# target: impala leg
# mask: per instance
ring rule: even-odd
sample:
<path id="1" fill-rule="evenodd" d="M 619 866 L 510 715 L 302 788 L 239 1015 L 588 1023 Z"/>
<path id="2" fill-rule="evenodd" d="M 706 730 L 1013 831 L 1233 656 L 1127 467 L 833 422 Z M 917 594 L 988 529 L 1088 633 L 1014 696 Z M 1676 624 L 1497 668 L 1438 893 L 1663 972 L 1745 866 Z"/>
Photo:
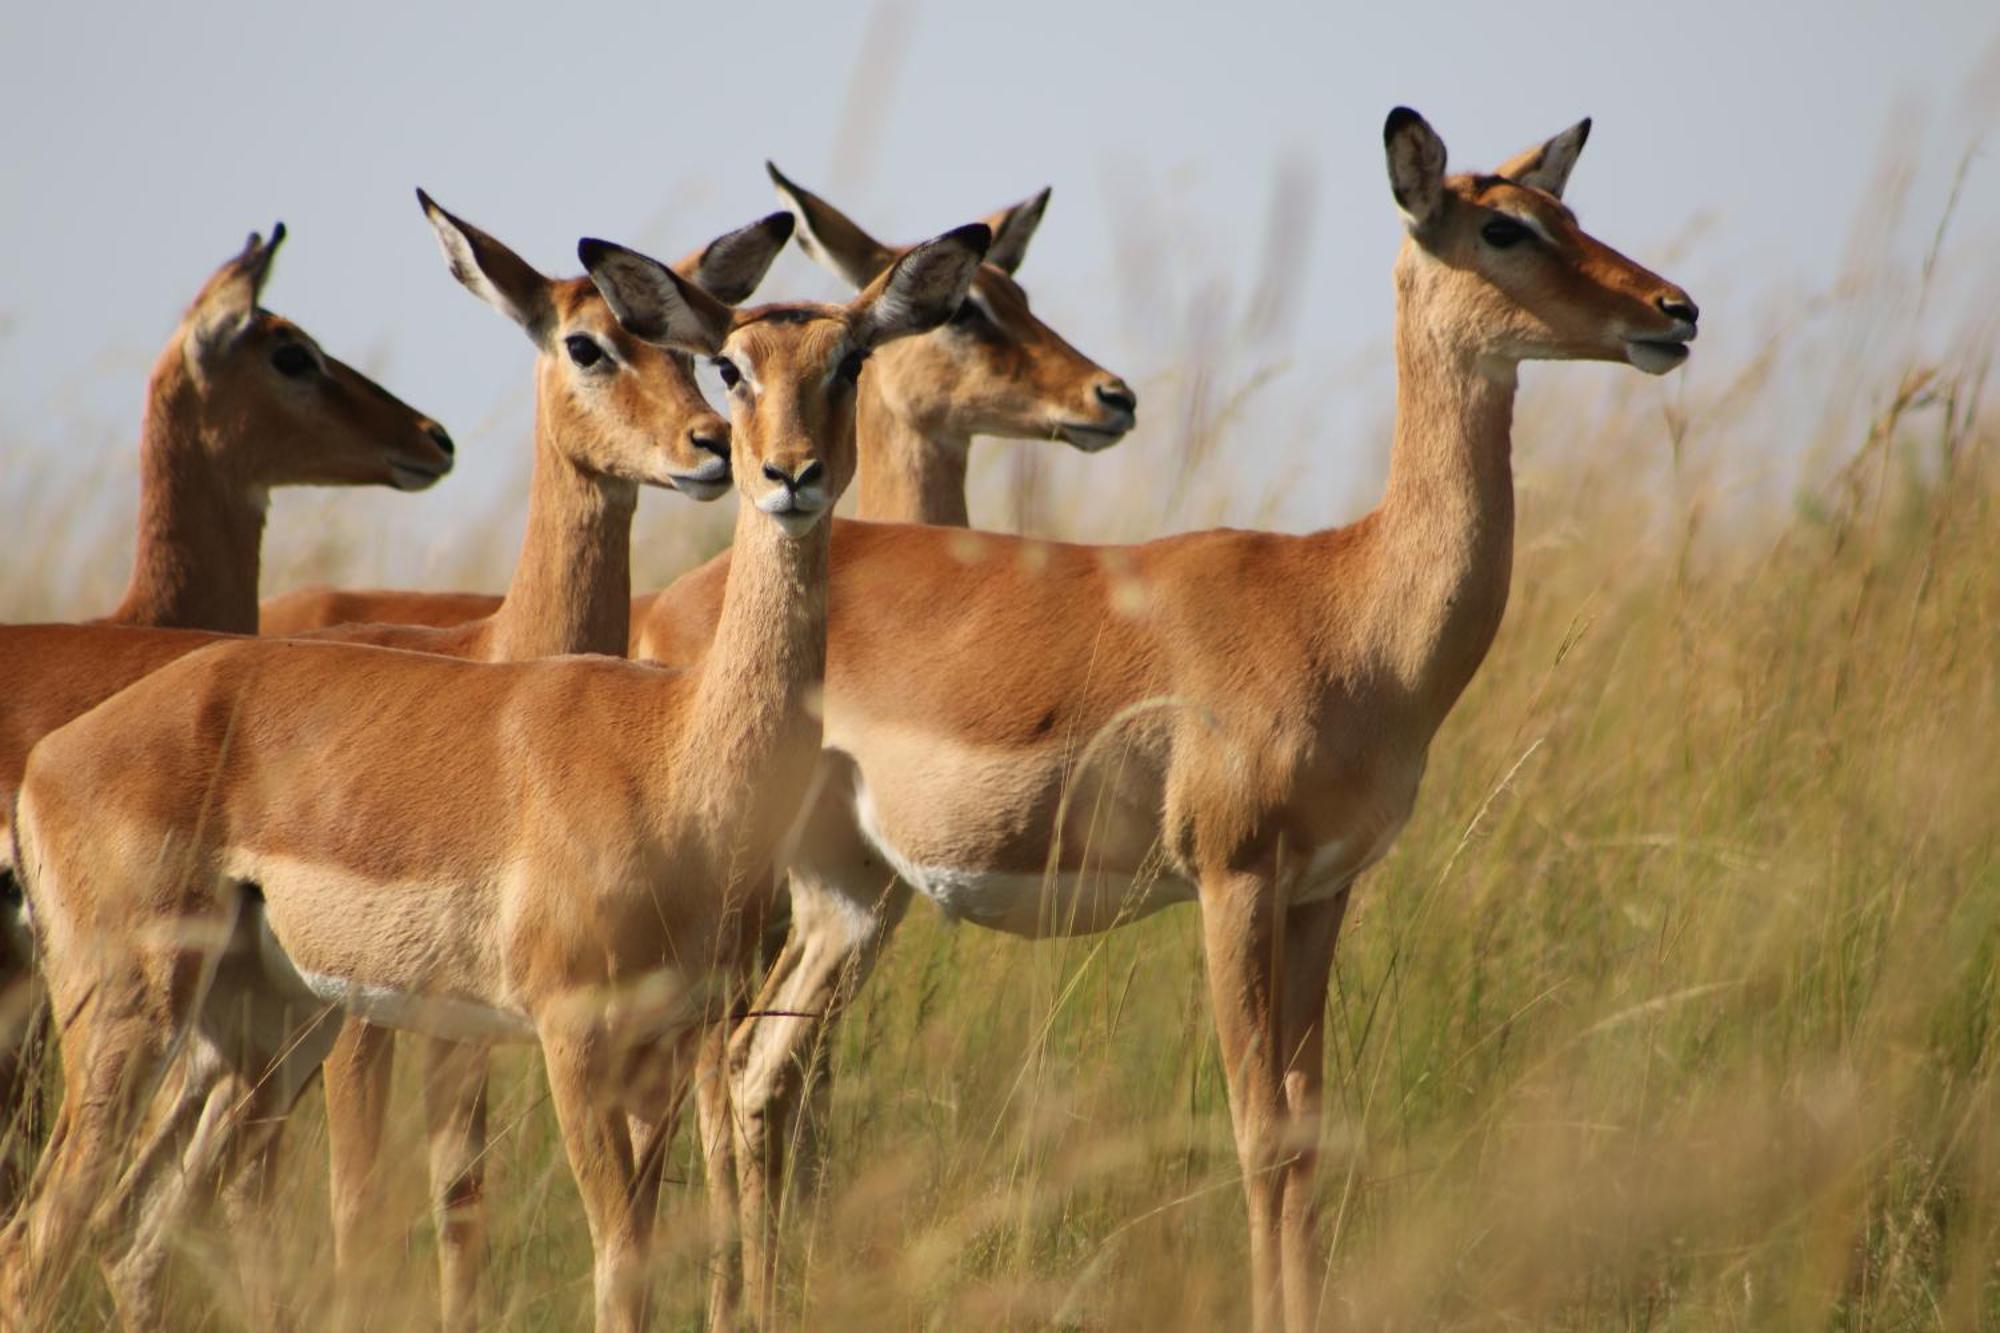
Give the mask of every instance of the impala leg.
<path id="1" fill-rule="evenodd" d="M 627 1119 L 603 1054 L 592 1040 L 553 1035 L 544 1037 L 543 1048 L 551 1095 L 570 1164 L 582 1197 L 592 1241 L 595 1324 L 598 1333 L 636 1333 L 645 1326 L 648 1315 L 647 1253 L 656 1209 L 640 1205 L 638 1177 Z"/>
<path id="2" fill-rule="evenodd" d="M 161 1327 L 164 1321 L 164 1278 L 167 1259 L 194 1205 L 211 1196 L 218 1183 L 218 1169 L 229 1123 L 248 1090 L 204 1042 L 191 1041 L 153 1103 L 160 1111 L 132 1169 L 121 1183 L 120 1198 L 100 1264 L 124 1329 Z"/>
<path id="3" fill-rule="evenodd" d="M 0 1009 L 16 1009 L 23 1015 L 19 1030 L 0 1035 L 0 1218 L 11 1216 L 20 1201 L 28 1173 L 27 1165 L 45 1137 L 42 1095 L 43 1074 L 51 1054 L 49 1042 L 49 1012 L 45 1000 L 34 994 L 33 978 L 25 973 L 0 980 Z M 14 960 L 7 958 L 10 972 Z"/>
<path id="4" fill-rule="evenodd" d="M 1282 1327 L 1280 1223 L 1283 1194 L 1280 1170 L 1286 1147 L 1279 1004 L 1274 973 L 1279 945 L 1272 878 L 1266 874 L 1233 872 L 1205 875 L 1200 888 L 1204 945 L 1212 1008 L 1228 1089 L 1233 1129 L 1248 1213 L 1252 1324 L 1257 1333 L 1275 1333 Z"/>
<path id="5" fill-rule="evenodd" d="M 79 1255 L 105 1192 L 125 1157 L 124 1149 L 152 1092 L 178 1024 L 173 996 L 192 993 L 198 983 L 198 960 L 144 960 L 98 976 L 94 987 L 56 987 L 56 1013 L 74 1014 L 61 1038 L 65 1091 L 54 1129 L 23 1208 L 0 1236 L 0 1262 L 6 1266 L 0 1288 L 0 1326 L 26 1329 L 47 1326 L 47 1310 Z"/>
<path id="6" fill-rule="evenodd" d="M 483 1047 L 434 1039 L 428 1042 L 425 1100 L 433 1206 L 438 1236 L 443 1327 L 449 1333 L 478 1327 L 478 1288 L 484 1260 L 485 1232 L 484 1193 L 489 1052 Z"/>
<path id="7" fill-rule="evenodd" d="M 791 932 L 755 1009 L 766 1015 L 747 1019 L 731 1038 L 732 1085 L 730 1092 L 742 1233 L 745 1306 L 758 1326 L 767 1326 L 774 1314 L 778 1238 L 787 1151 L 800 1111 L 811 1095 L 811 1079 L 834 1021 L 868 975 L 909 901 L 909 889 L 899 884 L 884 885 L 880 879 L 860 891 L 821 870 L 794 865 L 791 875 Z"/>
<path id="8" fill-rule="evenodd" d="M 1284 1072 L 1282 1086 L 1287 1124 L 1286 1153 L 1280 1175 L 1281 1270 L 1286 1327 L 1296 1333 L 1316 1328 L 1324 1257 L 1318 1246 L 1315 1188 L 1321 1130 L 1326 1002 L 1330 969 L 1350 893 L 1344 886 L 1336 895 L 1291 909 L 1285 926 L 1279 984 L 1282 1002 Z"/>
<path id="9" fill-rule="evenodd" d="M 210 1040 L 240 1042 L 233 1061 L 247 1087 L 225 1125 L 221 1199 L 233 1246 L 238 1279 L 252 1328 L 282 1330 L 296 1327 L 301 1314 L 287 1298 L 293 1293 L 284 1279 L 283 1253 L 284 1225 L 276 1200 L 277 1166 L 284 1128 L 299 1098 L 316 1081 L 339 1032 L 339 1015 L 316 1004 L 308 1010 L 271 995 L 227 994 L 232 987 L 220 982 L 204 1007 L 202 1028 Z"/>
<path id="10" fill-rule="evenodd" d="M 385 1214 L 380 1163 L 393 1073 L 394 1033 L 352 1017 L 342 1025 L 324 1069 L 336 1292 L 343 1307 L 340 1322 L 358 1324 L 367 1321 L 369 1281 L 391 1240 L 382 1227 Z"/>
<path id="11" fill-rule="evenodd" d="M 715 1022 L 703 1032 L 693 1079 L 693 1091 L 709 1212 L 711 1281 L 707 1323 L 712 1333 L 725 1333 L 735 1327 L 742 1286 L 741 1256 L 735 1235 L 740 1209 L 728 1092 L 729 1082 L 727 1059 L 729 1024 Z"/>
<path id="12" fill-rule="evenodd" d="M 253 1092 L 250 1103 L 236 1119 L 221 1194 L 223 1212 L 228 1222 L 239 1288 L 250 1327 L 283 1331 L 297 1326 L 297 1312 L 285 1301 L 280 1224 L 274 1208 L 276 1175 L 281 1138 L 276 1118 L 284 1113 Z"/>

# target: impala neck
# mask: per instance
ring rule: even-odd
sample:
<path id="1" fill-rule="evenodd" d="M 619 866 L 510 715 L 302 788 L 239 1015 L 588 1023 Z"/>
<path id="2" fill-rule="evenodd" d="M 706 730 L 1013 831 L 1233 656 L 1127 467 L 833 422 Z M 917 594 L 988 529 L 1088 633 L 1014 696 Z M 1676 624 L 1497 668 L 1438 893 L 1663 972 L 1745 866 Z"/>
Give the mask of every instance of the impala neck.
<path id="1" fill-rule="evenodd" d="M 700 670 L 692 724 L 680 748 L 682 768 L 695 761 L 710 791 L 705 818 L 719 840 L 749 858 L 769 852 L 797 812 L 818 755 L 822 732 L 817 699 L 824 679 L 828 569 L 832 523 L 824 520 L 802 538 L 790 538 L 746 499 L 741 499 L 719 623 Z M 730 877 L 746 886 L 767 867 L 745 860 Z"/>
<path id="2" fill-rule="evenodd" d="M 257 629 L 260 556 L 268 492 L 230 474 L 230 455 L 242 452 L 245 441 L 229 439 L 230 424 L 207 421 L 201 395 L 177 342 L 162 357 L 152 376 L 141 434 L 141 487 L 137 545 L 131 578 L 111 621 L 124 624 L 197 628 L 254 635 Z"/>
<path id="3" fill-rule="evenodd" d="M 1400 287 L 1397 329 L 1398 409 L 1387 494 L 1374 516 L 1378 557 L 1372 572 L 1378 586 L 1376 632 L 1384 663 L 1412 700 L 1440 723 L 1482 661 L 1497 631 L 1508 598 L 1513 546 L 1514 512 L 1510 432 L 1515 389 L 1514 367 L 1486 362 L 1441 338 L 1409 314 L 1410 293 L 1407 281 Z"/>
<path id="4" fill-rule="evenodd" d="M 933 437 L 897 412 L 882 395 L 875 377 L 863 374 L 857 403 L 858 491 L 857 517 L 868 520 L 969 527 L 966 485 L 970 440 Z"/>
<path id="5" fill-rule="evenodd" d="M 560 430 L 540 411 L 526 536 L 509 588 L 493 620 L 492 654 L 498 659 L 509 660 L 582 652 L 625 655 L 630 617 L 630 535 L 637 499 L 637 483 L 586 471 L 575 463 Z"/>

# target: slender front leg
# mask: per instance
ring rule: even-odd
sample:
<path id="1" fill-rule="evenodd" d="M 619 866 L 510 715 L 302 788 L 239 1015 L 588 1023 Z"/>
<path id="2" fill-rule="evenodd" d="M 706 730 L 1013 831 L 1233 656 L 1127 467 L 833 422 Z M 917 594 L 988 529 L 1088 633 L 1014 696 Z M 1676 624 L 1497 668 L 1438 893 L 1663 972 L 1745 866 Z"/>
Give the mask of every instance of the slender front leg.
<path id="1" fill-rule="evenodd" d="M 106 1223 L 106 1241 L 99 1262 L 122 1327 L 130 1330 L 164 1326 L 165 1271 L 168 1259 L 198 1203 L 211 1200 L 219 1190 L 222 1166 L 236 1115 L 248 1094 L 248 1084 L 224 1063 L 207 1043 L 191 1039 L 153 1102 L 154 1109 L 141 1150 L 119 1185 L 118 1197 Z"/>
<path id="2" fill-rule="evenodd" d="M 478 1289 L 483 1268 L 485 1236 L 484 1190 L 489 1052 L 483 1047 L 433 1039 L 428 1042 L 424 1100 L 429 1139 L 429 1160 L 434 1218 L 438 1237 L 442 1318 L 445 1333 L 459 1333 L 479 1326 Z"/>
<path id="3" fill-rule="evenodd" d="M 24 1206 L 0 1233 L 0 1327 L 26 1329 L 47 1327 L 50 1306 L 83 1249 L 108 1185 L 115 1180 L 180 1020 L 173 1003 L 176 979 L 190 992 L 198 963 L 180 967 L 148 958 L 132 965 L 119 958 L 119 968 L 96 977 L 96 986 L 54 987 L 53 1012 L 71 1016 L 59 1035 L 65 1092 L 45 1153 L 29 1186 Z"/>
<path id="4" fill-rule="evenodd" d="M 393 1072 L 394 1032 L 350 1017 L 342 1025 L 324 1069 L 336 1288 L 340 1295 L 345 1323 L 366 1324 L 370 1281 L 391 1240 L 383 1233 L 384 1206 L 380 1160 Z"/>
<path id="5" fill-rule="evenodd" d="M 641 1199 L 628 1122 L 607 1067 L 613 1063 L 587 1039 L 551 1034 L 543 1036 L 543 1049 L 552 1098 L 568 1156 L 583 1202 L 592 1240 L 595 1326 L 599 1333 L 639 1333 L 648 1319 L 648 1253 L 657 1199 L 652 1193 Z"/>
<path id="6" fill-rule="evenodd" d="M 729 1333 L 736 1325 L 742 1287 L 741 1254 L 736 1235 L 740 1212 L 729 1089 L 730 1081 L 727 1058 L 730 1024 L 722 1022 L 709 1025 L 702 1038 L 693 1087 L 709 1208 L 711 1269 L 708 1323 L 711 1333 Z"/>
<path id="7" fill-rule="evenodd" d="M 244 1306 L 251 1327 L 276 1331 L 298 1327 L 298 1313 L 292 1306 L 283 1277 L 283 1257 L 278 1220 L 274 1207 L 282 1108 L 255 1094 L 239 1120 L 222 1194 L 225 1215 L 229 1221 Z"/>
<path id="8" fill-rule="evenodd" d="M 1220 871 L 1203 877 L 1200 888 L 1204 943 L 1213 1014 L 1228 1090 L 1233 1129 L 1247 1206 L 1253 1327 L 1259 1333 L 1275 1333 L 1282 1328 L 1280 1218 L 1283 1193 L 1279 1169 L 1285 1153 L 1285 1105 L 1280 1083 L 1284 1060 L 1274 966 L 1278 948 L 1273 880 L 1266 874 Z"/>
<path id="9" fill-rule="evenodd" d="M 281 1221 L 276 1205 L 277 1164 L 284 1128 L 301 1095 L 317 1081 L 339 1032 L 339 1014 L 325 1008 L 297 1009 L 272 1003 L 261 1023 L 254 1008 L 245 1011 L 243 1031 L 230 1033 L 226 1024 L 239 1010 L 232 999 L 214 1000 L 213 993 L 200 1021 L 203 1039 L 240 1039 L 243 1048 L 232 1061 L 249 1089 L 223 1123 L 228 1126 L 221 1198 L 236 1253 L 236 1264 L 251 1328 L 281 1330 L 296 1327 L 303 1316 L 284 1270 Z"/>
<path id="10" fill-rule="evenodd" d="M 1349 898 L 1349 887 L 1343 886 L 1336 895 L 1291 909 L 1285 925 L 1279 982 L 1282 1004 L 1283 1093 L 1286 1118 L 1285 1157 L 1280 1176 L 1281 1269 L 1286 1327 L 1296 1333 L 1316 1328 L 1324 1260 L 1316 1236 L 1317 1206 L 1315 1190 L 1321 1132 L 1326 1000 L 1330 969 Z"/>
<path id="11" fill-rule="evenodd" d="M 882 946 L 907 907 L 909 889 L 868 876 L 847 885 L 829 873 L 794 865 L 791 876 L 792 930 L 754 1007 L 758 1014 L 739 1026 L 731 1040 L 731 1112 L 740 1209 L 744 1305 L 757 1327 L 767 1327 L 774 1316 L 780 1210 L 786 1183 L 786 1152 L 818 1063 L 814 1053 L 829 1040 L 831 1025 L 875 966 Z"/>
<path id="12" fill-rule="evenodd" d="M 46 1135 L 42 1099 L 43 1076 L 50 1052 L 48 1007 L 24 964 L 18 962 L 5 947 L 0 947 L 0 969 L 19 973 L 0 981 L 0 1008 L 19 1006 L 23 1014 L 20 1029 L 0 1034 L 0 1218 L 10 1217 L 19 1201 L 29 1173 L 25 1163 L 32 1162 Z"/>

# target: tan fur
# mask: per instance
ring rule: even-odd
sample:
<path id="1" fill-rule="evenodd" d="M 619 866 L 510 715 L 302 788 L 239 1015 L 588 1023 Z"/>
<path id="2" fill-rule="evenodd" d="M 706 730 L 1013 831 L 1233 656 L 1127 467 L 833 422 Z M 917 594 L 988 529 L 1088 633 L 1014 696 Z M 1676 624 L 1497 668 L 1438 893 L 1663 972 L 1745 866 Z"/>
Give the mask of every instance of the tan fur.
<path id="1" fill-rule="evenodd" d="M 997 239 L 973 286 L 970 300 L 948 326 L 883 350 L 863 380 L 859 415 L 860 465 L 857 514 L 864 519 L 964 527 L 969 524 L 965 490 L 970 444 L 975 435 L 1028 440 L 1062 440 L 1090 452 L 1115 444 L 1135 423 L 1136 396 L 1123 381 L 1086 357 L 1031 312 L 1026 294 L 1013 275 L 1041 218 L 1049 193 L 1046 189 L 1029 201 L 996 211 L 985 220 Z M 771 167 L 772 182 L 799 220 L 799 243 L 831 272 L 861 287 L 908 249 L 881 243 L 822 198 L 798 186 Z"/>
<path id="2" fill-rule="evenodd" d="M 296 324 L 257 305 L 284 232 L 280 226 L 268 242 L 256 235 L 208 278 L 164 346 L 148 381 L 141 433 L 139 526 L 132 576 L 108 622 L 253 633 L 265 508 L 271 488 L 292 485 L 384 485 L 413 490 L 427 486 L 452 468 L 451 441 L 439 425 L 325 352 Z M 12 886 L 11 804 L 27 754 L 34 741 L 200 639 L 166 634 L 150 645 L 126 645 L 115 634 L 63 627 L 0 627 L 0 886 Z M 0 1034 L 0 1121 L 32 1134 L 32 1067 L 23 1059 L 32 1030 Z M 0 941 L 0 987 L 26 986 L 31 974 L 19 942 Z M 288 377 L 273 365 L 273 355 L 291 345 L 312 356 L 311 373 Z M 18 1184 L 11 1169 L 0 1169 L 0 1212 L 6 1211 Z"/>
<path id="3" fill-rule="evenodd" d="M 547 308 L 548 320 L 532 332 L 538 347 L 535 452 L 527 534 L 509 594 L 492 616 L 444 629 L 379 624 L 341 627 L 318 636 L 478 660 L 500 661 L 578 652 L 622 653 L 627 637 L 630 522 L 639 483 L 673 486 L 713 457 L 696 440 L 728 442 L 728 425 L 709 408 L 694 384 L 688 356 L 634 339 L 621 328 L 591 279 L 545 280 L 496 241 L 425 202 L 435 224 L 472 233 L 517 308 Z M 446 1325 L 456 1329 L 474 1324 L 481 1219 L 476 1210 L 449 1207 L 449 1200 L 478 1198 L 480 1144 L 465 1144 L 477 1124 L 471 1109 L 483 1095 L 482 1068 L 433 1043 L 430 1081 L 448 1080 L 457 1097 L 433 1089 L 433 1162 L 456 1164 L 438 1183 L 441 1279 Z M 374 1155 L 380 1127 L 355 1122 L 378 1108 L 390 1070 L 387 1044 L 366 1039 L 358 1022 L 349 1024 L 329 1064 L 329 1137 L 333 1159 L 337 1266 L 348 1271 L 381 1218 Z M 143 1323 L 159 1308 L 161 1260 L 142 1240 L 124 1251 L 110 1273 L 125 1317 Z M 762 238 L 761 245 L 734 245 L 730 255 L 748 254 L 757 277 L 782 245 L 789 218 L 778 216 L 728 237 Z M 179 1206 L 178 1186 L 129 1203 L 139 1234 L 163 1244 L 172 1231 L 152 1215 Z M 188 1079 L 176 1094 L 183 1100 L 229 1103 L 243 1098 L 243 1089 Z M 581 333 L 613 354 L 594 368 L 576 366 L 565 341 Z M 135 645 L 125 649 L 137 664 L 154 656 Z M 685 262 L 689 268 L 724 244 L 720 240 Z M 17 762 L 4 775 L 10 794 L 21 772 Z M 198 1163 L 182 1173 L 201 1175 Z"/>
<path id="4" fill-rule="evenodd" d="M 658 455 L 655 466 L 638 476 L 628 464 L 619 475 L 629 480 L 672 486 L 702 465 L 705 448 L 727 448 L 727 423 L 701 398 L 687 354 L 648 345 L 620 330 L 587 278 L 550 285 L 550 307 L 560 315 L 560 328 L 537 335 L 543 355 L 538 365 L 538 388 L 560 393 L 566 414 L 580 422 L 630 420 L 646 423 Z M 346 624 L 453 626 L 496 615 L 503 599 L 490 594 L 373 589 L 351 590 L 315 585 L 266 598 L 261 608 L 260 631 L 267 635 L 293 635 Z M 791 230 L 789 220 L 780 213 L 694 250 L 673 266 L 678 273 L 709 291 L 748 295 Z M 612 393 L 590 393 L 591 381 L 563 358 L 562 338 L 579 331 L 600 338 L 633 373 L 620 377 Z M 613 433 L 628 455 L 646 450 L 646 441 Z M 539 275 L 515 257 L 509 268 L 528 281 Z"/>
<path id="5" fill-rule="evenodd" d="M 688 356 L 634 339 L 622 330 L 588 277 L 550 282 L 482 233 L 480 240 L 521 284 L 520 298 L 546 304 L 553 317 L 540 335 L 534 477 L 527 537 L 508 598 L 492 617 L 440 631 L 392 625 L 347 626 L 332 637 L 485 661 L 591 651 L 621 654 L 627 637 L 629 522 L 639 483 L 672 485 L 710 457 L 693 440 L 728 441 L 727 423 L 710 409 L 693 383 Z M 0 631 L 0 669 L 35 706 L 0 710 L 0 798 L 10 808 L 33 741 L 131 682 L 215 636 L 88 632 L 57 627 Z M 142 1239 L 121 1250 L 109 1274 L 126 1318 L 144 1323 L 158 1307 L 162 1256 L 148 1249 L 170 1239 L 171 1230 L 151 1217 L 178 1204 L 178 1187 L 148 1197 L 131 1190 L 129 1208 Z M 357 1100 L 348 1084 L 334 1078 L 329 1086 L 335 1179 L 337 1256 L 345 1261 L 355 1249 L 359 1225 L 378 1213 L 369 1189 L 373 1156 L 343 1150 L 359 1136 L 342 1110 Z M 475 1218 L 454 1220 L 441 1251 L 448 1323 L 467 1324 L 477 1272 Z M 587 376 L 568 356 L 563 339 L 581 331 L 614 351 L 618 370 Z M 227 1103 L 241 1091 L 190 1077 L 178 1091 L 183 1100 Z M 758 275 L 783 243 L 788 218 L 766 219 Z M 729 253 L 757 259 L 758 246 L 737 244 Z M 454 1180 L 441 1181 L 440 1197 L 451 1195 Z M 690 268 L 721 241 L 686 261 Z M 750 227 L 723 240 L 758 234 Z M 466 226 L 438 210 L 448 226 Z M 371 1075 L 386 1080 L 387 1062 Z"/>
<path id="6" fill-rule="evenodd" d="M 735 563 L 706 665 L 685 674 L 589 656 L 486 665 L 342 644 L 240 640 L 188 655 L 39 743 L 23 780 L 19 829 L 25 874 L 62 1030 L 66 1101 L 29 1205 L 0 1238 L 6 1313 L 24 1319 L 52 1295 L 174 1034 L 185 1032 L 199 1058 L 228 1064 L 251 1090 L 245 1123 L 280 1115 L 331 1042 L 320 985 L 348 1007 L 386 991 L 532 1029 L 548 1063 L 552 1095 L 592 1226 L 599 1328 L 638 1328 L 645 1320 L 645 1259 L 663 1143 L 657 1127 L 697 1024 L 713 1007 L 770 905 L 775 846 L 795 817 L 820 746 L 815 684 L 823 676 L 827 512 L 854 472 L 853 391 L 836 372 L 851 352 L 935 325 L 964 293 L 988 233 L 973 227 L 916 250 L 847 307 L 762 308 L 725 320 L 721 354 L 756 366 L 756 382 L 731 393 L 740 504 Z M 654 264 L 660 299 L 701 308 L 706 299 Z M 599 245 L 627 269 L 652 261 Z M 406 1020 L 430 1028 L 432 1008 Z"/>
<path id="7" fill-rule="evenodd" d="M 303 329 L 256 304 L 283 232 L 281 227 L 267 245 L 257 237 L 208 279 L 156 361 L 148 383 L 141 438 L 139 535 L 131 580 L 110 621 L 123 624 L 196 627 L 254 633 L 260 544 L 269 489 L 291 485 L 383 485 L 422 490 L 452 468 L 451 447 L 442 429 L 351 368 L 324 353 Z M 274 353 L 289 344 L 307 351 L 315 368 L 297 377 L 282 374 L 271 364 Z"/>
<path id="8" fill-rule="evenodd" d="M 1029 937 L 1099 930 L 1188 897 L 1201 902 L 1211 991 L 1249 1206 L 1255 1325 L 1311 1329 L 1323 1267 L 1311 1234 L 1325 980 L 1350 884 L 1385 852 L 1411 811 L 1432 736 L 1485 656 L 1506 605 L 1513 537 L 1510 429 L 1517 361 L 1532 358 L 1631 359 L 1631 338 L 1677 345 L 1694 333 L 1687 295 L 1586 235 L 1554 195 L 1492 178 L 1442 177 L 1443 144 L 1435 143 L 1436 177 L 1405 182 L 1433 200 L 1396 259 L 1398 413 L 1388 490 L 1379 508 L 1355 524 L 1302 537 L 1221 530 L 1118 548 L 1055 544 L 921 527 L 844 522 L 834 526 L 822 787 L 790 864 L 794 929 L 754 1007 L 781 1014 L 837 1014 L 866 974 L 914 887 L 965 919 Z M 770 1311 L 778 1185 L 823 1025 L 785 1016 L 745 1022 L 730 1042 L 735 1177 L 711 1185 L 739 1191 L 749 1311 Z M 701 662 L 731 558 L 727 553 L 669 587 L 637 630 L 639 655 L 678 665 Z M 1499 251 L 1481 238 L 1496 208 L 1534 218 L 1553 240 Z M 1411 115 L 1400 133 L 1431 134 Z"/>
<path id="9" fill-rule="evenodd" d="M 1047 202 L 1047 190 L 1030 201 L 997 211 L 986 220 L 997 236 L 1011 239 L 1007 265 L 985 263 L 971 288 L 980 308 L 931 333 L 882 348 L 861 382 L 857 421 L 859 458 L 857 514 L 870 520 L 968 526 L 966 475 L 973 436 L 1064 441 L 1093 453 L 1116 443 L 1135 422 L 1136 394 L 1032 313 L 1026 293 L 1012 276 Z M 262 633 L 279 636 L 356 622 L 451 625 L 493 613 L 499 599 L 491 594 L 337 589 L 322 585 L 271 596 L 262 603 Z M 864 286 L 906 249 L 878 243 L 821 199 L 774 173 L 782 197 L 822 240 L 805 245 L 817 257 L 837 250 L 843 258 L 823 260 L 831 270 Z M 654 593 L 633 598 L 633 624 L 649 610 Z M 690 277 L 699 252 L 675 267 Z"/>
<path id="10" fill-rule="evenodd" d="M 508 593 L 492 614 L 451 626 L 351 624 L 319 631 L 314 636 L 484 661 L 506 661 L 573 653 L 622 655 L 628 635 L 630 529 L 638 484 L 677 486 L 706 461 L 706 442 L 728 442 L 728 425 L 706 404 L 694 382 L 688 354 L 646 343 L 624 330 L 589 277 L 558 281 L 521 277 L 543 291 L 514 293 L 520 305 L 546 305 L 554 318 L 537 330 L 535 455 L 526 539 Z M 427 1043 L 426 1100 L 444 1327 L 475 1328 L 483 1233 L 485 1059 L 481 1053 L 436 1038 Z M 380 1148 L 393 1046 L 358 1018 L 345 1023 L 325 1068 L 337 1268 L 357 1302 L 368 1284 L 358 1275 L 364 1252 L 396 1242 L 383 1232 Z M 675 268 L 698 286 L 706 279 L 744 292 L 754 287 L 789 232 L 788 218 L 780 214 L 698 249 Z M 613 354 L 595 367 L 580 367 L 568 353 L 567 339 L 586 334 Z M 730 261 L 726 270 L 704 270 L 703 259 Z M 482 250 L 492 252 L 499 243 L 481 236 Z"/>

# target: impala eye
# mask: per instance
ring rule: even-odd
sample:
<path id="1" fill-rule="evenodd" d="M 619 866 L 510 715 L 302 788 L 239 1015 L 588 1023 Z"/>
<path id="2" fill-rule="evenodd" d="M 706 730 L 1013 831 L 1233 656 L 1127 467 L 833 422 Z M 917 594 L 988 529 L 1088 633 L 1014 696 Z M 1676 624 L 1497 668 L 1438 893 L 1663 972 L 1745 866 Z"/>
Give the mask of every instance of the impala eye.
<path id="1" fill-rule="evenodd" d="M 278 346 L 271 355 L 271 364 L 280 373 L 289 377 L 301 377 L 317 370 L 317 361 L 303 345 L 288 342 Z"/>
<path id="2" fill-rule="evenodd" d="M 565 338 L 565 346 L 570 357 L 574 364 L 581 368 L 591 368 L 604 359 L 605 355 L 602 349 L 593 338 L 584 334 L 572 334 Z"/>
<path id="3" fill-rule="evenodd" d="M 726 388 L 733 389 L 742 384 L 742 375 L 738 368 L 727 357 L 715 357 L 712 363 L 716 369 Z"/>
<path id="4" fill-rule="evenodd" d="M 863 368 L 869 356 L 868 351 L 856 350 L 848 352 L 837 368 L 836 375 L 839 380 L 849 385 L 857 384 Z"/>
<path id="5" fill-rule="evenodd" d="M 1529 228 L 1514 220 L 1496 217 L 1488 221 L 1481 229 L 1482 240 L 1497 249 L 1510 248 L 1529 238 L 1532 234 Z"/>

